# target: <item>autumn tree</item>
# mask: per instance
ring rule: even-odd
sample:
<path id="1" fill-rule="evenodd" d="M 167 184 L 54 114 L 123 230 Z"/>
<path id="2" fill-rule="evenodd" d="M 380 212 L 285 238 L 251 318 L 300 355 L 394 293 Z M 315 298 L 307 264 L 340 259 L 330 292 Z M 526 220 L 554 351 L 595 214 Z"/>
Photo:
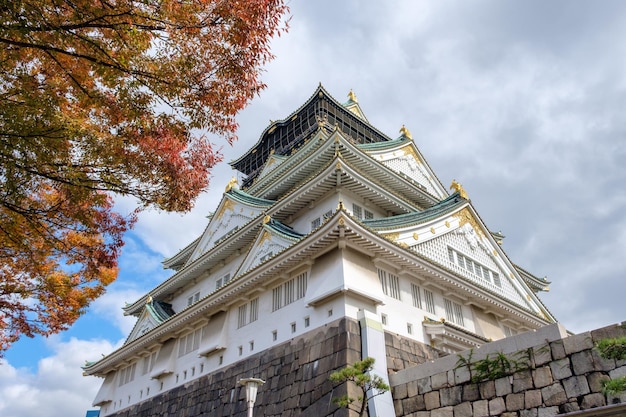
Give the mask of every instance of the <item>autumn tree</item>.
<path id="1" fill-rule="evenodd" d="M 116 276 L 123 233 L 133 224 L 135 213 L 121 215 L 114 211 L 113 198 L 120 195 L 133 196 L 139 201 L 138 210 L 149 207 L 172 211 L 187 211 L 207 185 L 211 169 L 222 157 L 207 137 L 222 137 L 230 143 L 237 138 L 235 116 L 262 88 L 260 73 L 272 56 L 269 49 L 271 38 L 286 29 L 282 16 L 288 11 L 283 0 L 0 0 L 0 354 L 22 335 L 49 334 L 67 328 Z"/>
<path id="2" fill-rule="evenodd" d="M 379 376 L 371 373 L 375 362 L 375 358 L 367 357 L 361 361 L 358 361 L 330 374 L 329 380 L 335 383 L 351 383 L 358 393 L 356 397 L 348 394 L 333 398 L 333 402 L 339 406 L 350 409 L 353 405 L 361 417 L 365 415 L 367 408 L 368 401 L 373 398 L 386 392 L 390 389 L 389 385 Z"/>

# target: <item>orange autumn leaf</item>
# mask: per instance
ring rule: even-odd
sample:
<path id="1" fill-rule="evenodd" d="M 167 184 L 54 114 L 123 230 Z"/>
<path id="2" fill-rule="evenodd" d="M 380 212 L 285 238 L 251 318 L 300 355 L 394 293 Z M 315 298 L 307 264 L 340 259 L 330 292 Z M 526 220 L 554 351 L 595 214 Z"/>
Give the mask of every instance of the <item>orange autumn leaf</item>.
<path id="1" fill-rule="evenodd" d="M 62 2 L 55 0 L 16 0 L 2 5 L 0 15 L 0 353 L 22 335 L 49 334 L 67 328 L 115 278 L 123 234 L 133 224 L 135 213 L 125 218 L 113 211 L 112 195 L 136 196 L 142 208 L 153 206 L 163 210 L 186 211 L 208 186 L 210 170 L 222 157 L 208 138 L 208 134 L 223 136 L 229 143 L 236 139 L 236 115 L 264 86 L 259 77 L 264 66 L 272 57 L 269 47 L 272 37 L 287 29 L 281 18 L 288 11 L 283 0 L 228 1 L 224 0 L 107 0 Z"/>

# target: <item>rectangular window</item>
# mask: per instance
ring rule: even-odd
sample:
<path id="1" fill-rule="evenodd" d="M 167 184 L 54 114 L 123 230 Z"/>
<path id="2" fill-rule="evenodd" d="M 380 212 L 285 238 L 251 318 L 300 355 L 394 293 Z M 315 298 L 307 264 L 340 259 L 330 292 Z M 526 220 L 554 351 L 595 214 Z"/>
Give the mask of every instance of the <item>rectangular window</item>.
<path id="1" fill-rule="evenodd" d="M 502 284 L 498 273 L 494 272 L 483 265 L 463 255 L 448 247 L 448 254 L 450 262 L 458 264 L 462 268 L 481 279 L 494 284 L 501 289 Z"/>
<path id="2" fill-rule="evenodd" d="M 291 279 L 284 283 L 284 305 L 286 305 L 290 304 L 295 301 L 295 295 L 294 288 L 295 284 L 293 279 Z"/>
<path id="3" fill-rule="evenodd" d="M 331 210 L 327 211 L 327 212 L 323 214 L 322 218 L 325 220 L 330 219 L 328 218 L 332 217 L 332 210 Z"/>
<path id="4" fill-rule="evenodd" d="M 387 325 L 388 321 L 388 318 L 386 314 L 381 314 L 381 322 L 383 325 Z"/>
<path id="5" fill-rule="evenodd" d="M 248 314 L 247 307 L 248 309 L 248 304 L 243 304 L 245 305 L 240 306 L 238 310 L 238 328 L 240 328 L 246 325 L 247 323 L 248 318 Z"/>
<path id="6" fill-rule="evenodd" d="M 313 230 L 317 228 L 321 225 L 321 219 L 319 218 L 315 218 L 311 223 L 311 230 Z"/>
<path id="7" fill-rule="evenodd" d="M 157 355 L 157 351 L 153 352 L 149 355 L 144 358 L 143 361 L 142 375 L 144 375 L 151 371 L 152 371 Z"/>
<path id="8" fill-rule="evenodd" d="M 423 292 L 426 310 L 427 311 L 432 314 L 436 314 L 434 298 L 434 294 L 430 291 L 423 288 Z"/>
<path id="9" fill-rule="evenodd" d="M 291 332 L 294 333 L 296 332 L 296 323 L 294 322 L 292 323 L 291 324 Z"/>
<path id="10" fill-rule="evenodd" d="M 362 213 L 362 209 L 359 205 L 353 204 L 353 215 L 358 219 L 362 219 L 363 215 Z"/>
<path id="11" fill-rule="evenodd" d="M 412 334 L 413 332 L 412 324 L 411 323 L 407 323 L 407 332 L 408 334 Z"/>
<path id="12" fill-rule="evenodd" d="M 413 306 L 422 309 L 422 301 L 420 289 L 416 284 L 411 283 L 412 296 Z"/>
<path id="13" fill-rule="evenodd" d="M 282 303 L 282 291 L 283 287 L 282 285 L 273 289 L 273 296 L 272 311 L 275 311 L 279 309 L 283 306 Z"/>
<path id="14" fill-rule="evenodd" d="M 196 351 L 199 347 L 202 331 L 202 329 L 198 329 L 184 336 L 179 339 L 179 349 L 178 356 L 181 357 L 191 352 Z"/>
<path id="15" fill-rule="evenodd" d="M 273 331 L 272 332 L 272 340 L 275 341 L 277 340 L 277 331 L 275 330 Z"/>
<path id="16" fill-rule="evenodd" d="M 502 285 L 499 274 L 492 272 L 493 277 L 493 281 L 496 286 L 501 288 Z"/>
<path id="17" fill-rule="evenodd" d="M 214 288 L 219 289 L 222 285 L 222 279 L 220 278 L 221 279 L 217 279 L 216 282 L 216 287 Z"/>
<path id="18" fill-rule="evenodd" d="M 196 292 L 196 293 L 189 297 L 188 296 L 187 302 L 187 306 L 190 306 L 195 303 L 199 301 L 200 293 L 201 292 Z"/>
<path id="19" fill-rule="evenodd" d="M 462 306 L 459 304 L 448 299 L 444 299 L 444 304 L 446 315 L 446 320 L 452 323 L 456 324 L 460 326 L 464 326 L 464 322 L 462 310 Z"/>
<path id="20" fill-rule="evenodd" d="M 400 294 L 399 277 L 384 270 L 378 269 L 379 280 L 380 280 L 383 291 L 384 294 L 391 297 L 399 300 L 401 299 Z"/>
<path id="21" fill-rule="evenodd" d="M 374 217 L 373 213 L 365 209 L 364 212 L 364 219 L 373 219 Z"/>
<path id="22" fill-rule="evenodd" d="M 304 318 L 304 327 L 306 328 L 310 326 L 310 319 L 308 316 Z"/>
<path id="23" fill-rule="evenodd" d="M 306 293 L 308 272 L 304 272 L 273 289 L 273 311 L 275 311 L 304 297 Z"/>
<path id="24" fill-rule="evenodd" d="M 222 280 L 223 285 L 226 285 L 230 280 L 230 273 L 229 273 L 225 275 Z"/>
<path id="25" fill-rule="evenodd" d="M 136 362 L 124 368 L 120 371 L 119 386 L 120 386 L 124 385 L 134 380 L 136 367 Z"/>
<path id="26" fill-rule="evenodd" d="M 249 323 L 256 321 L 258 318 L 258 309 L 259 301 L 258 297 L 250 301 L 250 306 Z"/>

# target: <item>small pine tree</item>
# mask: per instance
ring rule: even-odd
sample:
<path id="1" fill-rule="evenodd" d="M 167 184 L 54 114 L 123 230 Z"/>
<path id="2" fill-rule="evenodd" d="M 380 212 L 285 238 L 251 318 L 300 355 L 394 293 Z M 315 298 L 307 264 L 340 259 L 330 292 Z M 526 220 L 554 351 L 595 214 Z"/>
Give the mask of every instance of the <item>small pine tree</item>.
<path id="1" fill-rule="evenodd" d="M 332 382 L 336 383 L 351 382 L 359 388 L 361 395 L 355 398 L 352 397 L 347 394 L 342 396 L 333 398 L 333 402 L 340 407 L 350 408 L 351 405 L 356 402 L 355 405 L 359 411 L 359 416 L 364 416 L 367 408 L 367 404 L 370 399 L 374 397 L 382 394 L 391 388 L 387 385 L 381 377 L 370 373 L 376 359 L 368 357 L 355 363 L 332 373 L 329 378 Z"/>

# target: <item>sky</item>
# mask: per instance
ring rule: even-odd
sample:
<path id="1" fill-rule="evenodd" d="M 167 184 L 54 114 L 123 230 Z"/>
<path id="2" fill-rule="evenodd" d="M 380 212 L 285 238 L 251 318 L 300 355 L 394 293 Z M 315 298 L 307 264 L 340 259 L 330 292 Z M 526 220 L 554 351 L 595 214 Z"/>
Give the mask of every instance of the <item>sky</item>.
<path id="1" fill-rule="evenodd" d="M 127 233 L 119 278 L 73 327 L 57 336 L 22 340 L 9 349 L 0 365 L 0 414 L 4 417 L 61 417 L 84 416 L 103 380 L 82 376 L 81 366 L 120 346 L 134 325 L 134 319 L 122 316 L 122 305 L 135 300 L 172 274 L 160 264 L 201 234 L 234 171 L 227 165 L 254 144 L 271 121 L 287 117 L 308 99 L 320 82 L 330 94 L 343 103 L 352 88 L 370 123 L 392 138 L 398 137 L 401 125 L 406 125 L 428 163 L 446 187 L 454 179 L 462 183 L 478 213 L 490 229 L 505 234 L 503 248 L 511 260 L 537 276 L 551 280 L 550 291 L 539 296 L 566 329 L 578 333 L 626 320 L 625 291 L 626 251 L 626 1 L 423 1 L 291 0 L 290 30 L 271 44 L 275 57 L 262 77 L 267 87 L 239 117 L 239 139 L 232 147 L 218 139 L 225 161 L 214 170 L 211 186 L 187 215 L 144 211 L 132 232 Z M 132 211 L 134 201 L 122 198 L 116 205 L 121 212 Z"/>

